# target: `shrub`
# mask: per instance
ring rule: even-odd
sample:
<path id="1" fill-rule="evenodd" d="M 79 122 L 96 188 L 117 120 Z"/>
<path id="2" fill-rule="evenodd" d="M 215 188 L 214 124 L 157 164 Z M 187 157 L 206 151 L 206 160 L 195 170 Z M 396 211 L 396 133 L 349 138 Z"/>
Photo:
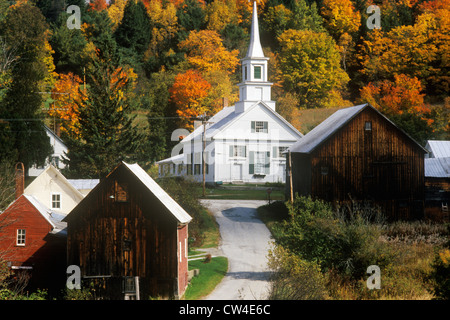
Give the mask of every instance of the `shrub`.
<path id="1" fill-rule="evenodd" d="M 443 300 L 450 300 L 450 249 L 446 248 L 439 251 L 436 255 L 434 260 L 432 264 L 432 271 L 429 277 L 433 280 L 434 286 L 433 292 L 436 299 Z"/>
<path id="2" fill-rule="evenodd" d="M 308 197 L 297 197 L 293 204 L 287 204 L 291 219 L 275 224 L 273 230 L 277 243 L 306 260 L 318 263 L 324 272 L 334 269 L 352 278 L 358 278 L 364 275 L 368 266 L 375 264 L 381 267 L 388 264 L 392 257 L 388 246 L 380 241 L 381 229 L 379 225 L 370 222 L 369 215 L 366 210 L 352 212 L 345 218 L 340 214 L 334 212 L 329 204 L 320 200 L 313 200 Z"/>
<path id="3" fill-rule="evenodd" d="M 271 278 L 271 286 L 269 292 L 269 299 L 274 300 L 317 300 L 326 298 L 325 279 L 318 264 L 301 259 L 300 257 L 291 253 L 287 250 L 280 246 L 276 246 L 274 250 L 269 252 L 269 268 L 273 269 L 273 274 Z"/>

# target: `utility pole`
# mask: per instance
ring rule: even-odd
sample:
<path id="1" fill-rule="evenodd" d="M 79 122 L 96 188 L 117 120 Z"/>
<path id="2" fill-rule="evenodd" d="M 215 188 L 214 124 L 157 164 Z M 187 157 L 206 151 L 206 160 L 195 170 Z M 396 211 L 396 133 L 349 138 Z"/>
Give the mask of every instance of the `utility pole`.
<path id="1" fill-rule="evenodd" d="M 211 124 L 214 122 L 209 122 L 204 119 L 206 119 L 206 115 L 205 113 L 202 117 L 203 133 L 202 140 L 203 144 L 202 151 L 202 172 L 203 178 L 202 176 L 203 182 L 203 197 L 207 196 L 206 195 L 206 156 L 205 152 L 206 146 L 206 126 L 207 124 Z"/>
<path id="2" fill-rule="evenodd" d="M 292 204 L 293 202 L 293 188 L 292 171 L 292 163 L 291 156 L 291 152 L 290 149 L 288 153 L 289 159 L 289 171 L 290 189 L 290 200 Z"/>

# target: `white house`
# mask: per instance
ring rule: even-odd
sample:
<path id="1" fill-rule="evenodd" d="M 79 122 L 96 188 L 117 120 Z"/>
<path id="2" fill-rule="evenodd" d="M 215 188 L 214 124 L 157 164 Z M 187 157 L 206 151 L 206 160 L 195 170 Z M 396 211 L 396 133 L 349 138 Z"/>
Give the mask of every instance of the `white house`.
<path id="1" fill-rule="evenodd" d="M 53 148 L 53 153 L 46 161 L 45 166 L 39 166 L 33 165 L 28 171 L 28 176 L 35 177 L 41 174 L 45 169 L 48 164 L 52 164 L 54 166 L 59 169 L 63 169 L 65 166 L 63 162 L 62 163 L 63 156 L 67 153 L 68 149 L 63 140 L 48 127 L 44 125 L 45 130 L 50 140 L 50 143 Z"/>
<path id="2" fill-rule="evenodd" d="M 302 137 L 301 133 L 275 111 L 275 101 L 271 100 L 271 84 L 268 80 L 268 59 L 264 55 L 260 42 L 256 2 L 254 2 L 250 42 L 246 57 L 242 59 L 242 81 L 239 85 L 239 101 L 233 106 L 225 107 L 206 122 L 184 138 L 172 151 L 172 157 L 158 162 L 160 176 L 172 175 L 177 176 L 191 176 L 198 181 L 203 181 L 203 168 L 201 164 L 205 163 L 205 181 L 210 182 L 285 182 L 286 159 L 282 152 Z"/>
<path id="3" fill-rule="evenodd" d="M 24 191 L 24 194 L 32 196 L 48 208 L 65 215 L 69 213 L 85 196 L 71 184 L 53 165 L 49 165 L 43 172 L 30 183 Z"/>

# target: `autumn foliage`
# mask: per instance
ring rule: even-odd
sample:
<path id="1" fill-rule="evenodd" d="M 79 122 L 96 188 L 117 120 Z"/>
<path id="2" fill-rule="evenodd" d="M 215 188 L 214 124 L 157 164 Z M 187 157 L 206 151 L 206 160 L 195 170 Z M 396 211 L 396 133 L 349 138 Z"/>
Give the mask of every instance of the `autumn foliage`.
<path id="1" fill-rule="evenodd" d="M 173 85 L 169 90 L 171 96 L 171 100 L 175 105 L 177 110 L 176 114 L 183 118 L 183 122 L 188 126 L 193 127 L 189 124 L 193 123 L 192 119 L 207 112 L 208 111 L 208 107 L 202 103 L 204 98 L 206 97 L 211 86 L 202 76 L 198 71 L 190 69 L 185 72 L 179 74 L 175 77 L 175 81 Z"/>
<path id="2" fill-rule="evenodd" d="M 421 116 L 423 120 L 427 121 L 428 125 L 432 124 L 433 120 L 428 118 L 431 109 L 425 105 L 422 85 L 420 81 L 415 77 L 412 78 L 403 74 L 394 76 L 394 81 L 385 80 L 377 83 L 370 83 L 361 89 L 361 100 L 368 102 L 385 114 L 388 115 L 401 115 L 405 113 L 413 114 Z"/>
<path id="3" fill-rule="evenodd" d="M 67 74 L 59 74 L 59 76 L 52 91 L 52 98 L 55 102 L 49 108 L 48 115 L 61 121 L 61 130 L 66 132 L 71 135 L 77 136 L 79 133 L 79 120 L 77 115 L 78 106 L 83 104 L 85 98 L 81 91 L 82 81 L 79 76 L 72 73 Z"/>

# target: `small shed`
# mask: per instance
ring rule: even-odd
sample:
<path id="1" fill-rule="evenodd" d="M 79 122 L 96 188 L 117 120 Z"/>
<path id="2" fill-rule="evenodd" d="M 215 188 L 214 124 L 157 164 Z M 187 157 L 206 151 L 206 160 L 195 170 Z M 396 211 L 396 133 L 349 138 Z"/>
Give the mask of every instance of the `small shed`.
<path id="1" fill-rule="evenodd" d="M 357 106 L 341 109 L 336 112 L 313 129 L 290 148 L 293 194 L 306 195 L 332 202 L 341 204 L 352 200 L 370 200 L 381 207 L 384 211 L 388 219 L 394 220 L 401 219 L 417 219 L 423 217 L 424 199 L 424 155 L 427 151 L 414 140 L 381 113 L 369 104 L 363 104 Z M 291 183 L 287 183 L 288 189 Z"/>
<path id="2" fill-rule="evenodd" d="M 110 299 L 120 299 L 138 297 L 146 298 L 153 297 L 178 298 L 183 295 L 188 283 L 187 253 L 188 247 L 188 224 L 192 219 L 186 211 L 177 203 L 137 164 L 129 164 L 122 162 L 103 179 L 96 186 L 69 214 L 64 220 L 68 223 L 67 236 L 68 265 L 79 265 L 82 278 L 96 282 L 103 298 Z"/>

